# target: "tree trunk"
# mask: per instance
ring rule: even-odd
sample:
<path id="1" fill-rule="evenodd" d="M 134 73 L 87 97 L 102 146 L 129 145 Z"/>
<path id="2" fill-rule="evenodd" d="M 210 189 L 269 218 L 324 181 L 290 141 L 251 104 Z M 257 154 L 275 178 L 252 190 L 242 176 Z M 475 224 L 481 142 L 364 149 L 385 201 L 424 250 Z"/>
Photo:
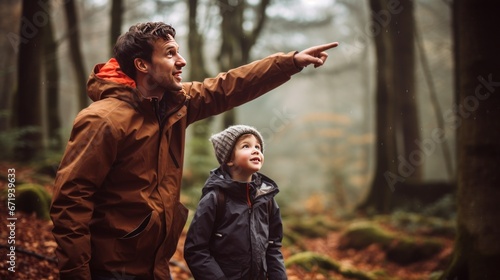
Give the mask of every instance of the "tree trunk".
<path id="1" fill-rule="evenodd" d="M 409 0 L 400 1 L 396 6 L 392 0 L 370 0 L 370 6 L 372 18 L 372 30 L 375 43 L 377 60 L 376 113 L 376 168 L 373 181 L 366 199 L 357 209 L 363 211 L 372 210 L 379 212 L 389 212 L 392 207 L 392 197 L 397 183 L 415 183 L 421 180 L 423 163 L 425 159 L 417 143 L 420 137 L 415 88 L 414 30 L 413 1 Z"/>
<path id="2" fill-rule="evenodd" d="M 69 44 L 71 59 L 75 72 L 76 79 L 77 83 L 78 105 L 81 110 L 86 107 L 88 103 L 89 99 L 87 96 L 86 89 L 87 75 L 84 64 L 83 57 L 81 49 L 80 36 L 80 31 L 78 21 L 75 0 L 67 0 L 64 6 L 67 23 L 69 38 Z"/>
<path id="3" fill-rule="evenodd" d="M 19 46 L 18 67 L 18 82 L 17 111 L 17 126 L 22 132 L 16 148 L 16 159 L 22 161 L 28 161 L 33 159 L 42 148 L 42 138 L 41 127 L 42 123 L 41 108 L 41 69 L 43 49 L 43 29 L 32 23 L 36 13 L 43 13 L 40 6 L 35 1 L 23 0 L 22 16 L 21 27 L 21 41 Z"/>
<path id="4" fill-rule="evenodd" d="M 264 0 L 253 6 L 243 1 L 238 1 L 235 5 L 234 1 L 224 0 L 218 2 L 222 19 L 221 27 L 222 41 L 219 57 L 219 67 L 222 72 L 240 66 L 249 62 L 250 52 L 257 39 L 261 32 L 267 17 L 265 13 L 266 9 L 269 4 L 270 0 Z M 254 9 L 256 14 L 256 21 L 253 23 L 254 27 L 251 31 L 245 32 L 243 25 L 245 19 L 244 16 L 245 9 Z M 223 126 L 227 127 L 237 122 L 236 113 L 234 109 L 227 112 L 223 116 Z"/>
<path id="5" fill-rule="evenodd" d="M 452 120 L 453 129 L 457 129 L 458 179 L 458 205 L 457 228 L 458 232 L 451 265 L 440 279 L 500 279 L 500 244 L 499 240 L 500 230 L 498 201 L 500 197 L 500 177 L 497 170 L 500 165 L 500 96 L 498 92 L 500 88 L 500 57 L 498 53 L 500 46 L 500 37 L 495 36 L 498 17 L 498 3 L 494 1 L 485 1 L 462 0 L 453 2 L 453 22 L 455 47 L 457 99 L 456 114 Z"/>
<path id="6" fill-rule="evenodd" d="M 393 70 L 393 57 L 391 41 L 387 33 L 379 26 L 380 29 L 374 29 L 373 31 L 377 63 L 375 119 L 376 141 L 376 157 L 374 178 L 367 197 L 357 208 L 362 211 L 377 212 L 385 212 L 389 211 L 394 183 L 397 171 L 396 156 L 396 141 L 395 134 L 396 124 L 394 120 L 396 104 L 394 93 L 389 87 L 392 80 Z M 377 23 L 376 15 L 386 7 L 386 0 L 370 0 L 370 9 L 372 12 L 372 24 Z"/>
<path id="7" fill-rule="evenodd" d="M 62 147 L 61 128 L 61 124 L 59 110 L 59 79 L 60 73 L 57 58 L 57 44 L 55 40 L 52 21 L 51 17 L 48 17 L 48 22 L 44 29 L 45 29 L 44 42 L 44 58 L 45 80 L 46 105 L 47 123 L 47 129 L 49 144 L 49 149 L 56 151 L 60 150 Z M 50 5 L 46 5 L 46 9 L 50 8 Z M 50 10 L 45 10 L 48 14 Z"/>
<path id="8" fill-rule="evenodd" d="M 195 122 L 189 127 L 192 134 L 192 138 L 189 143 L 191 155 L 187 159 L 187 165 L 190 172 L 185 172 L 191 175 L 184 177 L 187 186 L 198 187 L 202 187 L 208 175 L 207 170 L 211 169 L 210 165 L 212 156 L 211 146 L 208 140 L 210 136 L 210 126 L 213 119 L 212 117 Z M 189 52 L 189 60 L 192 61 L 189 74 L 189 80 L 201 81 L 209 76 L 205 66 L 205 61 L 203 51 L 204 40 L 198 29 L 197 18 L 197 14 L 198 0 L 189 0 L 189 16 L 188 20 L 189 30 L 188 42 Z"/>
<path id="9" fill-rule="evenodd" d="M 110 41 L 110 54 L 112 58 L 114 55 L 113 49 L 116 42 L 116 41 L 121 34 L 121 28 L 123 20 L 123 0 L 112 0 L 111 15 Z"/>
<path id="10" fill-rule="evenodd" d="M 221 28 L 222 40 L 219 57 L 219 69 L 222 71 L 226 71 L 230 69 L 244 64 L 241 45 L 240 44 L 243 37 L 242 24 L 243 26 L 243 12 L 246 5 L 245 1 L 240 1 L 235 5 L 230 5 L 228 0 L 220 1 L 220 11 L 222 18 Z M 237 121 L 235 109 L 231 109 L 223 114 L 223 128 L 225 128 L 236 123 Z"/>
<path id="11" fill-rule="evenodd" d="M 209 76 L 205 66 L 205 61 L 203 51 L 204 42 L 203 37 L 200 33 L 198 29 L 197 18 L 197 12 L 198 0 L 189 0 L 189 16 L 188 20 L 189 32 L 188 40 L 189 54 L 189 60 L 192 61 L 190 69 L 189 76 L 190 80 L 201 81 Z"/>
<path id="12" fill-rule="evenodd" d="M 20 9 L 22 3 L 18 1 L 4 1 L 0 6 L 0 16 L 1 18 L 0 25 L 3 35 L 0 39 L 0 46 L 1 50 L 0 55 L 0 65 L 3 65 L 2 72 L 0 76 L 0 130 L 2 133 L 10 131 L 11 123 L 15 121 L 14 116 L 13 100 L 17 85 L 16 81 L 17 69 L 16 55 L 18 50 L 19 36 L 19 25 L 13 25 L 12 22 L 18 22 L 19 18 L 19 13 L 14 12 L 19 8 Z M 3 155 L 11 151 L 0 151 L 0 155 Z"/>
<path id="13" fill-rule="evenodd" d="M 414 38 L 415 22 L 414 15 L 413 0 L 400 0 L 400 9 L 395 9 L 388 24 L 388 33 L 393 47 L 391 53 L 394 57 L 392 67 L 393 79 L 390 83 L 392 91 L 396 99 L 398 109 L 395 113 L 396 127 L 395 132 L 402 141 L 397 142 L 398 152 L 398 161 L 401 165 L 401 161 L 409 163 L 412 171 L 405 175 L 405 181 L 416 183 L 421 181 L 423 166 L 425 159 L 424 155 L 417 144 L 420 137 L 420 128 L 415 87 L 415 42 Z M 391 1 L 387 1 L 385 8 L 389 7 Z"/>

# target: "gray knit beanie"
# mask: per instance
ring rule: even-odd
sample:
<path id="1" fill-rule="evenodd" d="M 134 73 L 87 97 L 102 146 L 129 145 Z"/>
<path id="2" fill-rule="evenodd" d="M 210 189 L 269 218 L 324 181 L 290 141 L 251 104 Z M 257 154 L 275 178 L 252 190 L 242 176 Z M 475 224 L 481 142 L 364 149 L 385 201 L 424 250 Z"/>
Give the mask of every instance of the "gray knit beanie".
<path id="1" fill-rule="evenodd" d="M 231 152 L 232 152 L 237 141 L 240 136 L 246 134 L 253 134 L 259 141 L 261 145 L 261 152 L 264 153 L 264 143 L 263 138 L 259 132 L 254 128 L 250 126 L 244 125 L 233 125 L 218 133 L 211 136 L 209 140 L 212 142 L 215 152 L 216 157 L 218 161 L 221 165 L 229 161 Z"/>

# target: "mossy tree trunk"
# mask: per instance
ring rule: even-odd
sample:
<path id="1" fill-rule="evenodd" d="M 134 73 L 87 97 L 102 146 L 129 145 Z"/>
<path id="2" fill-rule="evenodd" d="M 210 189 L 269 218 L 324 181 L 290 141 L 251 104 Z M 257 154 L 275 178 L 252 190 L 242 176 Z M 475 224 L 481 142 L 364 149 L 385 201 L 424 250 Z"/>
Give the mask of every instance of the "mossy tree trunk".
<path id="1" fill-rule="evenodd" d="M 500 57 L 498 53 L 500 46 L 500 40 L 496 30 L 499 4 L 495 1 L 479 0 L 453 1 L 453 21 L 455 48 L 456 70 L 455 75 L 457 95 L 456 105 L 457 112 L 453 123 L 457 131 L 458 177 L 458 209 L 457 224 L 458 236 L 456 240 L 452 263 L 441 279 L 500 279 L 500 225 L 499 221 L 500 210 L 498 206 L 500 195 L 500 177 L 497 170 L 500 165 L 500 85 Z"/>

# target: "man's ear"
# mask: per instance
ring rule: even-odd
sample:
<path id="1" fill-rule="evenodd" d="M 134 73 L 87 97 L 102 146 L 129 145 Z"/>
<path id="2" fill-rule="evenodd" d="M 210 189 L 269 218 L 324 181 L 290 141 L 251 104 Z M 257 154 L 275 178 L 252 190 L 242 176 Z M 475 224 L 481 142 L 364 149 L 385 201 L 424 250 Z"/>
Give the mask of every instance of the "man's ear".
<path id="1" fill-rule="evenodd" d="M 229 167 L 235 166 L 234 165 L 234 164 L 232 160 L 228 162 L 225 164 Z"/>
<path id="2" fill-rule="evenodd" d="M 139 71 L 145 74 L 149 73 L 148 72 L 148 65 L 143 59 L 139 58 L 135 58 L 134 61 L 134 65 L 137 71 Z"/>

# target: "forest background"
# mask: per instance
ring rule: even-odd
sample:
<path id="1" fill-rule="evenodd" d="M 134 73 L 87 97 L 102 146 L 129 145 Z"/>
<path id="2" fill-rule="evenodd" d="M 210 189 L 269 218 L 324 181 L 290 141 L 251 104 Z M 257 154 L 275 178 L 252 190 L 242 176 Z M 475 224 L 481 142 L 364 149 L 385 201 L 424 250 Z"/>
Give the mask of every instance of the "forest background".
<path id="1" fill-rule="evenodd" d="M 172 24 L 177 30 L 176 38 L 187 61 L 184 80 L 198 80 L 277 52 L 299 51 L 313 45 L 339 41 L 339 47 L 328 51 L 330 56 L 327 63 L 320 69 L 306 68 L 289 82 L 258 99 L 224 114 L 197 123 L 189 128 L 182 200 L 193 210 L 209 170 L 217 166 L 208 138 L 212 134 L 231 124 L 242 123 L 254 126 L 263 134 L 266 144 L 266 162 L 262 171 L 278 182 L 281 191 L 277 198 L 285 217 L 301 217 L 296 221 L 285 222 L 285 227 L 306 237 L 304 230 L 322 227 L 310 222 L 321 216 L 321 224 L 328 223 L 327 232 L 335 232 L 340 244 L 334 248 L 365 249 L 376 243 L 389 260 L 395 247 L 376 239 L 362 246 L 353 241 L 359 227 L 373 231 L 374 226 L 415 236 L 424 227 L 429 237 L 445 231 L 445 242 L 459 237 L 453 254 L 441 248 L 407 263 L 431 259 L 441 252 L 441 259 L 421 277 L 456 277 L 469 274 L 472 280 L 495 275 L 488 267 L 499 259 L 499 226 L 491 226 L 499 210 L 492 210 L 498 198 L 499 128 L 494 119 L 499 115 L 497 87 L 499 55 L 494 53 L 499 40 L 492 30 L 495 11 L 499 6 L 489 1 L 372 0 L 368 1 L 331 0 L 218 1 L 136 1 L 132 0 L 52 1 L 10 1 L 1 2 L 0 39 L 2 74 L 0 78 L 0 137 L 2 165 L 8 169 L 29 170 L 47 175 L 50 179 L 37 180 L 38 176 L 28 175 L 22 183 L 41 183 L 50 196 L 51 184 L 76 114 L 90 103 L 85 91 L 86 80 L 93 66 L 108 60 L 116 37 L 137 22 L 162 21 Z M 316 264 L 313 272 L 304 265 L 301 269 L 314 275 L 330 274 L 318 271 L 319 263 L 309 258 L 304 262 Z M 389 271 L 362 277 L 398 277 Z M 290 257 L 311 249 L 305 245 L 294 252 L 287 252 Z M 345 263 L 333 271 L 346 276 Z M 288 237 L 293 247 L 300 243 L 290 233 Z M 5 172 L 2 187 L 7 190 L 9 177 Z M 420 217 L 433 217 L 432 223 Z M 398 263 L 406 256 L 397 255 Z M 361 240 L 372 240 L 364 235 Z"/>

